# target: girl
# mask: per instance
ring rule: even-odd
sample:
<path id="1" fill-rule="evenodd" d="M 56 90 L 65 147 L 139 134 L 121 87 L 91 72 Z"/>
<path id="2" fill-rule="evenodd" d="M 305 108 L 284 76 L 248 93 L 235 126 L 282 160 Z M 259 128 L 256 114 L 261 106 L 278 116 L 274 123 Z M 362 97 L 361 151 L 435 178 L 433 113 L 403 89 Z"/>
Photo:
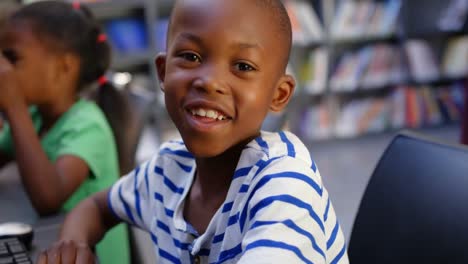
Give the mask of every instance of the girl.
<path id="1" fill-rule="evenodd" d="M 115 120 L 123 117 L 125 109 L 118 104 L 123 103 L 117 92 L 103 77 L 110 64 L 110 48 L 103 33 L 88 9 L 79 6 L 56 1 L 43 1 L 23 7 L 10 16 L 0 36 L 0 110 L 7 121 L 2 126 L 0 134 L 0 166 L 12 160 L 17 162 L 23 184 L 33 206 L 40 215 L 46 215 L 62 211 L 69 211 L 80 201 L 93 193 L 109 187 L 119 176 L 117 152 L 113 134 L 106 117 L 110 123 L 116 125 Z M 121 263 L 129 257 L 126 226 L 120 226 L 101 243 L 96 247 L 101 263 Z M 79 91 L 99 80 L 100 86 L 97 93 L 97 101 L 106 114 L 93 103 L 79 98 Z"/>

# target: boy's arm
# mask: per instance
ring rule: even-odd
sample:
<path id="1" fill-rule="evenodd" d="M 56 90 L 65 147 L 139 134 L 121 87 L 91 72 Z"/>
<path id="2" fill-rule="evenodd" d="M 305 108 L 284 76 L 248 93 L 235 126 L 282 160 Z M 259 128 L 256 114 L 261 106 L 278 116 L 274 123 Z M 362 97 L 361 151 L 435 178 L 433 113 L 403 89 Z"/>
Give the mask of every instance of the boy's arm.
<path id="1" fill-rule="evenodd" d="M 42 264 L 51 263 L 94 263 L 95 257 L 90 248 L 94 247 L 102 238 L 107 231 L 119 222 L 119 219 L 115 217 L 110 208 L 107 199 L 110 189 L 97 193 L 83 201 L 68 214 L 63 225 L 61 230 L 59 242 L 55 243 L 51 248 L 40 254 L 38 263 Z"/>

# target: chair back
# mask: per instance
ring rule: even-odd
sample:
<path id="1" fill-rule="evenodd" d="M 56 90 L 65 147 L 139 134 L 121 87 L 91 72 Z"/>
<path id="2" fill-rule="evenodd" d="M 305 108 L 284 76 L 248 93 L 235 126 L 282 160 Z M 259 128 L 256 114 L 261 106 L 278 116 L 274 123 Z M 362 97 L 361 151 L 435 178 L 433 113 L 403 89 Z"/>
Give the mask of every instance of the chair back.
<path id="1" fill-rule="evenodd" d="M 392 263 L 396 264 L 423 263 L 427 264 L 436 263 L 468 263 L 468 148 L 461 145 L 452 145 L 436 141 L 415 133 L 403 132 L 395 137 L 386 150 L 377 165 L 369 182 L 361 202 L 351 235 L 348 254 L 352 264 L 378 264 Z"/>
<path id="2" fill-rule="evenodd" d="M 150 93 L 141 94 L 128 90 L 122 91 L 128 105 L 127 110 L 129 115 L 121 122 L 120 131 L 114 131 L 116 138 L 116 143 L 119 154 L 119 163 L 121 175 L 124 175 L 133 170 L 136 164 L 136 152 L 145 125 L 149 120 L 151 113 L 151 108 L 154 104 L 156 100 L 156 96 Z"/>

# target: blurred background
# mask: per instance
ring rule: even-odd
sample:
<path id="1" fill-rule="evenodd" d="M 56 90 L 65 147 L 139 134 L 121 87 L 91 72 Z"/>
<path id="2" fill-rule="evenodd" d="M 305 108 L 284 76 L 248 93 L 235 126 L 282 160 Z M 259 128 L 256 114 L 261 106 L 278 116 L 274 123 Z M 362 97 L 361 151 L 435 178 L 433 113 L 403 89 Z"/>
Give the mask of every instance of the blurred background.
<path id="1" fill-rule="evenodd" d="M 293 25 L 294 45 L 288 70 L 298 80 L 298 87 L 287 110 L 279 115 L 270 115 L 265 122 L 264 129 L 271 130 L 285 129 L 294 132 L 305 142 L 318 165 L 333 202 L 345 235 L 349 239 L 353 221 L 366 185 L 379 158 L 395 133 L 402 129 L 411 129 L 452 142 L 460 142 L 461 121 L 468 114 L 464 110 L 464 96 L 468 88 L 468 0 L 284 0 Z M 165 49 L 165 33 L 173 0 L 90 0 L 81 2 L 89 6 L 102 23 L 114 53 L 111 72 L 107 76 L 120 88 L 129 90 L 143 97 L 152 98 L 139 135 L 136 161 L 140 162 L 150 157 L 161 142 L 178 136 L 165 111 L 163 97 L 159 89 L 153 61 L 156 54 Z M 0 0 L 0 13 L 5 13 L 16 5 L 25 4 L 34 1 Z"/>

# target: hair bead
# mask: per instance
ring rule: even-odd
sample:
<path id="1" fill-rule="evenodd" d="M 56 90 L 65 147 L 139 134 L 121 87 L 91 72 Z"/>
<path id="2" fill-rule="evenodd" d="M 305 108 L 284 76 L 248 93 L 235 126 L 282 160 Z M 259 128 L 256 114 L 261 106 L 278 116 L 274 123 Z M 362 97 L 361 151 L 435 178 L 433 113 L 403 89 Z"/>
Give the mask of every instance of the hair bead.
<path id="1" fill-rule="evenodd" d="M 78 1 L 73 1 L 72 3 L 73 9 L 78 10 L 82 9 L 81 8 L 81 3 Z"/>
<path id="2" fill-rule="evenodd" d="M 104 76 L 99 77 L 98 82 L 100 86 L 101 86 L 105 85 L 108 81 L 106 77 L 107 76 L 102 75 Z"/>
<path id="3" fill-rule="evenodd" d="M 103 33 L 102 33 L 98 35 L 97 39 L 97 43 L 102 43 L 106 41 L 107 40 L 107 36 Z"/>

